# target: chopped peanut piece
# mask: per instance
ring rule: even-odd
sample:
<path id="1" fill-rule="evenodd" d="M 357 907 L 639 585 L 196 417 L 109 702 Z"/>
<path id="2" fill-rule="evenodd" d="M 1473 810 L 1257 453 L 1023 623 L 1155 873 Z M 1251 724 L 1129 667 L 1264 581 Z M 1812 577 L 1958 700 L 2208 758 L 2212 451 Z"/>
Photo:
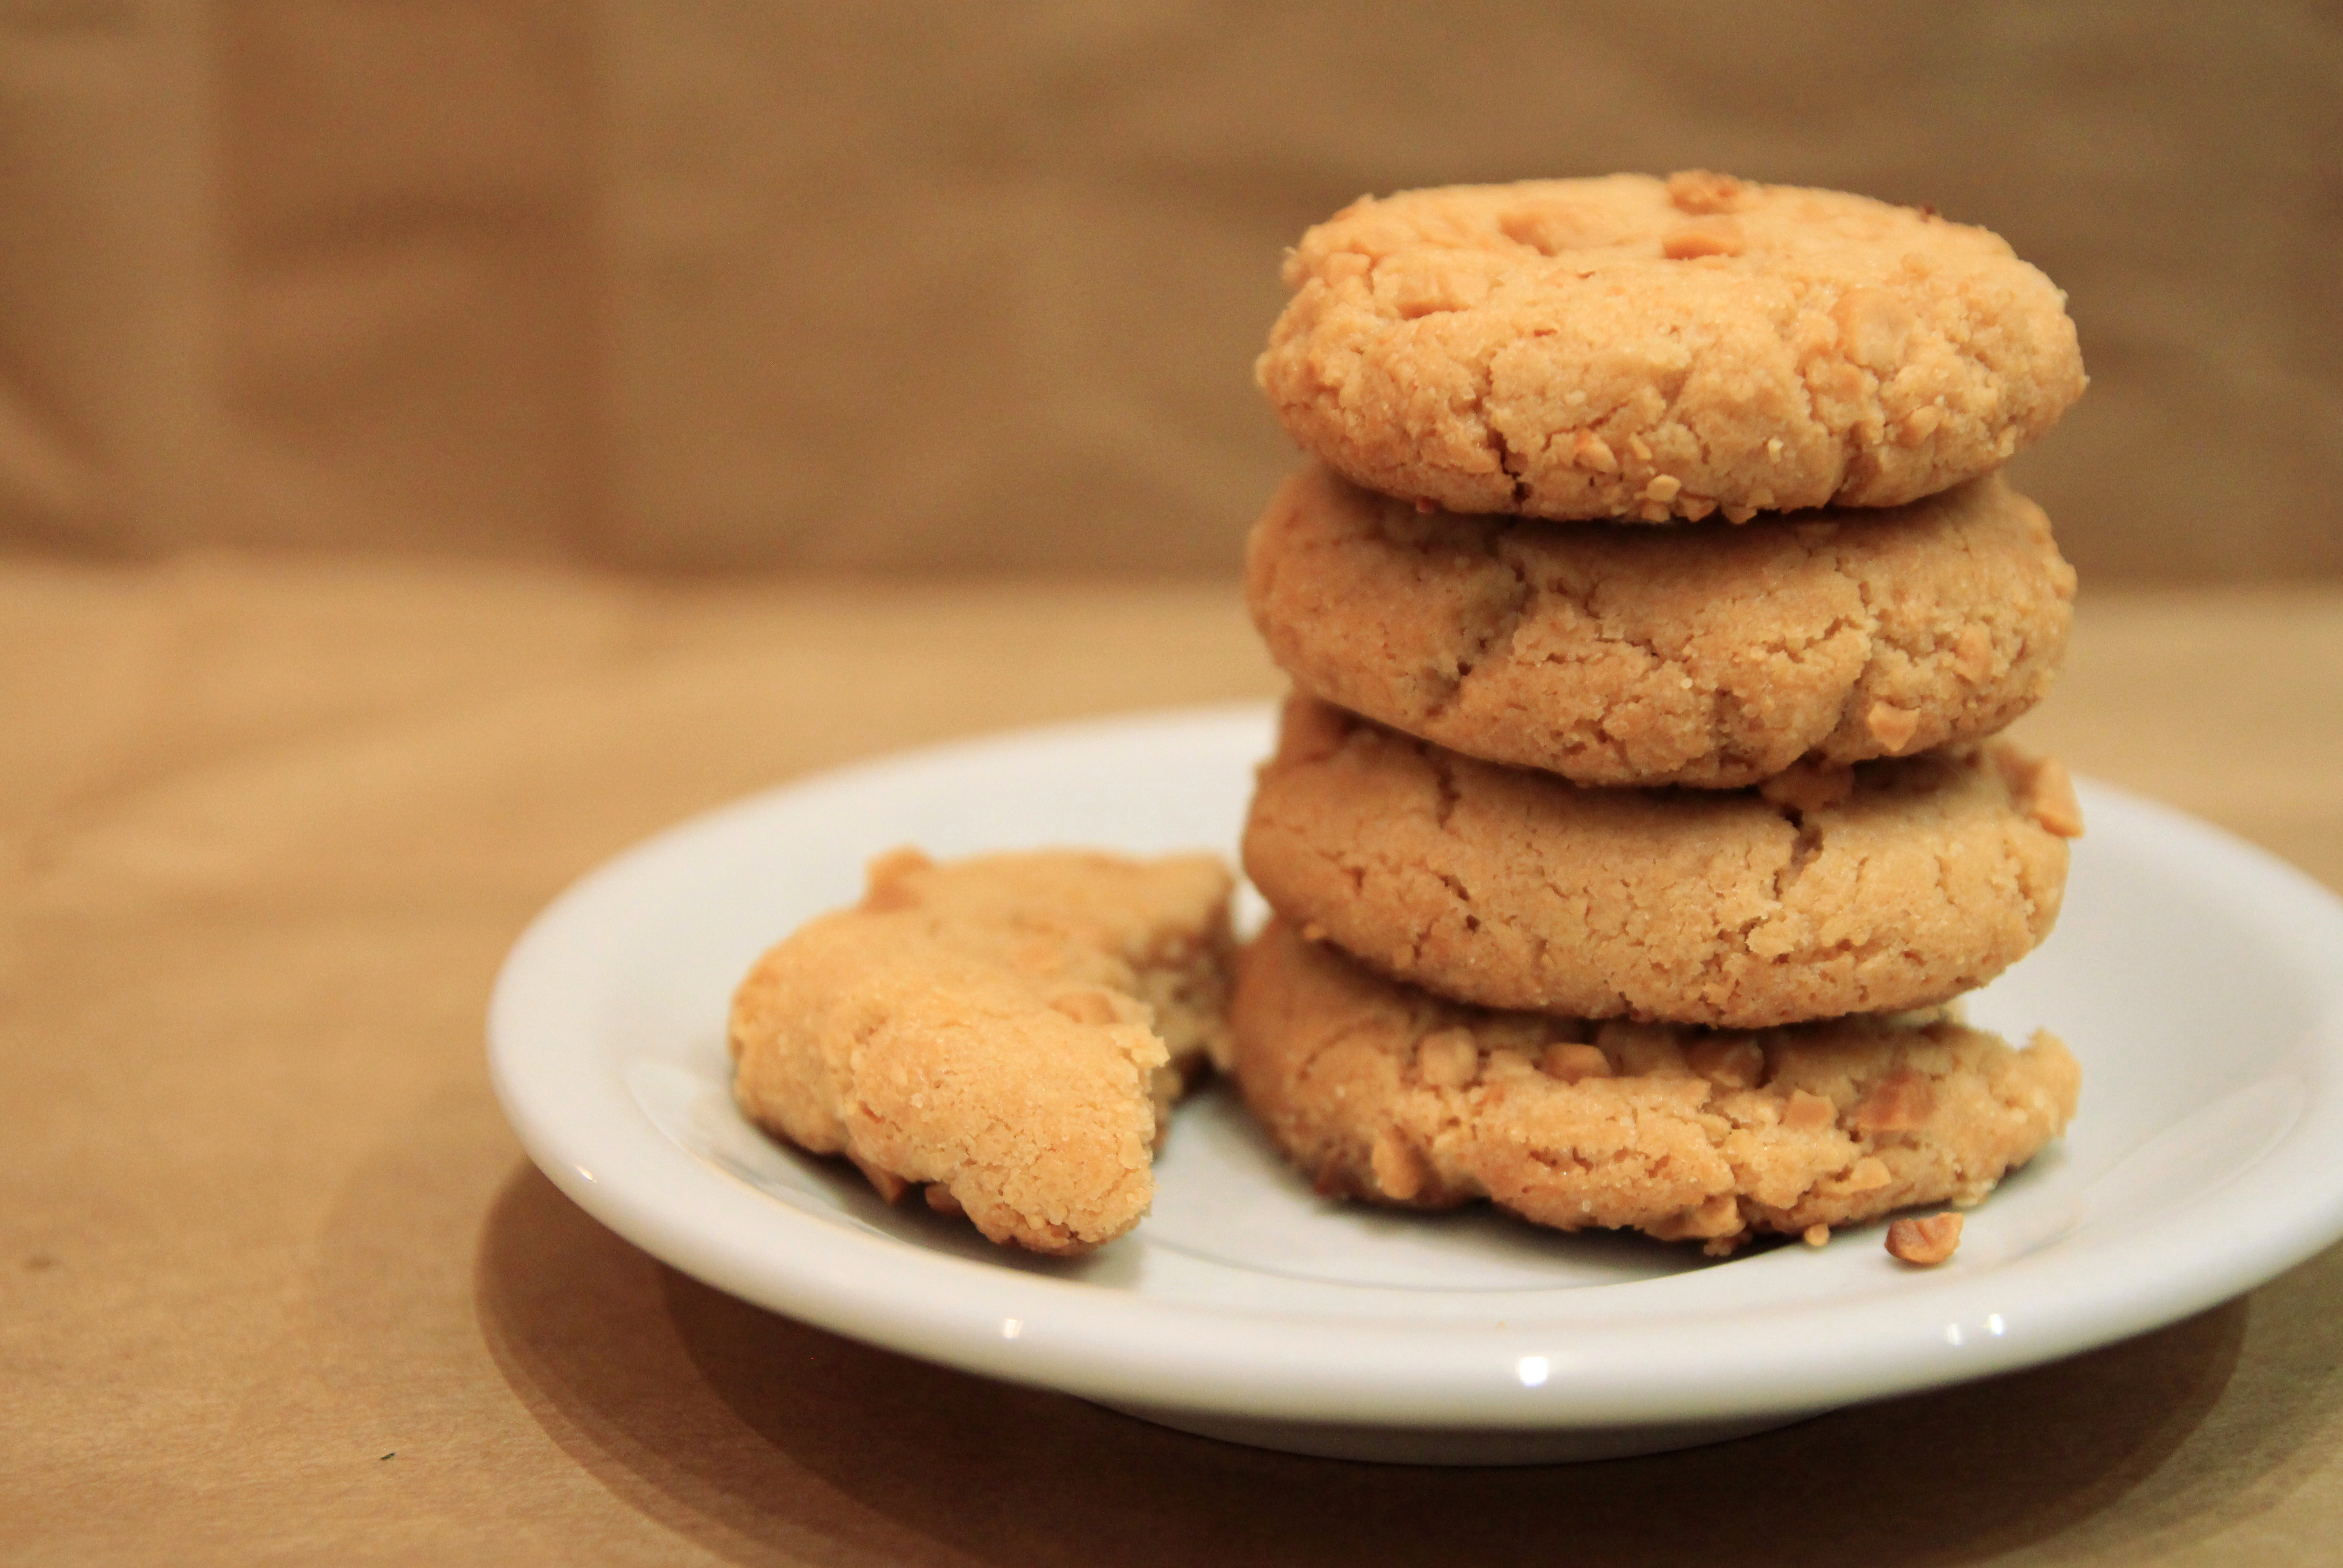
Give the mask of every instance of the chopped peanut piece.
<path id="1" fill-rule="evenodd" d="M 2085 827 L 2071 776 L 2064 764 L 2054 759 L 2029 757 L 2013 748 L 2003 748 L 1996 759 L 2020 804 L 2042 829 L 2063 838 L 2081 837 Z"/>
<path id="2" fill-rule="evenodd" d="M 1729 256 L 1742 255 L 1747 244 L 1738 223 L 1729 217 L 1704 217 L 1682 224 L 1665 232 L 1661 237 L 1662 254 L 1669 259 L 1691 259 L 1708 256 Z"/>
<path id="3" fill-rule="evenodd" d="M 1908 1264 L 1932 1266 L 1945 1262 L 1953 1256 L 1959 1244 L 1964 1224 L 1963 1215 L 1949 1211 L 1921 1219 L 1899 1219 L 1891 1222 L 1885 1241 L 1885 1248 L 1893 1256 Z"/>
<path id="4" fill-rule="evenodd" d="M 1758 785 L 1758 793 L 1766 802 L 1802 813 L 1818 811 L 1838 804 L 1853 797 L 1855 778 L 1851 766 L 1803 759 Z"/>
<path id="5" fill-rule="evenodd" d="M 1675 1216 L 1652 1230 L 1654 1234 L 1668 1240 L 1715 1239 L 1739 1233 L 1743 1228 L 1738 1204 L 1733 1193 L 1712 1194 L 1700 1204 Z"/>
<path id="6" fill-rule="evenodd" d="M 1058 968 L 1063 950 L 1061 943 L 1047 937 L 1035 937 L 1020 944 L 1010 954 L 1011 962 L 1015 968 L 1032 973 L 1045 973 Z"/>
<path id="7" fill-rule="evenodd" d="M 1836 1117 L 1835 1108 L 1829 1099 L 1801 1090 L 1792 1091 L 1782 1116 L 1782 1125 L 1792 1131 L 1815 1131 L 1833 1124 Z"/>
<path id="8" fill-rule="evenodd" d="M 2061 760 L 2045 758 L 2032 774 L 2028 807 L 2036 822 L 2046 830 L 2062 838 L 2078 838 L 2083 832 L 2082 814 L 2070 773 Z"/>
<path id="9" fill-rule="evenodd" d="M 1925 405 L 1906 416 L 1897 427 L 1896 437 L 1898 445 L 1908 447 L 1920 446 L 1943 424 L 1945 417 L 1944 410 L 1933 405 Z"/>
<path id="10" fill-rule="evenodd" d="M 881 912 L 915 907 L 920 902 L 920 893 L 908 883 L 910 876 L 933 865 L 929 857 L 915 848 L 906 847 L 885 852 L 868 865 L 868 885 L 861 907 L 870 910 Z"/>
<path id="11" fill-rule="evenodd" d="M 1104 990 L 1091 990 L 1071 992 L 1052 999 L 1049 1004 L 1052 1010 L 1078 1023 L 1091 1025 L 1103 1025 L 1116 1021 L 1117 1012 L 1112 1000 Z"/>
<path id="12" fill-rule="evenodd" d="M 1992 671 L 1994 648 L 1990 633 L 1982 625 L 1971 624 L 1962 629 L 1954 645 L 1954 666 L 1964 678 L 1973 683 L 1983 681 Z"/>
<path id="13" fill-rule="evenodd" d="M 1889 1185 L 1894 1179 L 1886 1164 L 1876 1157 L 1865 1156 L 1855 1162 L 1841 1184 L 1843 1190 L 1851 1192 L 1867 1191 Z"/>
<path id="14" fill-rule="evenodd" d="M 932 1211 L 950 1217 L 964 1216 L 964 1208 L 946 1185 L 940 1182 L 927 1184 L 924 1191 L 924 1201 Z"/>
<path id="15" fill-rule="evenodd" d="M 1831 1229 L 1827 1224 L 1816 1223 L 1808 1227 L 1802 1232 L 1801 1241 L 1809 1247 L 1819 1248 L 1827 1243 L 1831 1236 Z"/>
<path id="16" fill-rule="evenodd" d="M 1705 170 L 1684 170 L 1671 175 L 1664 185 L 1672 205 L 1686 214 L 1705 215 L 1735 212 L 1745 205 L 1749 190 L 1741 181 L 1730 176 Z"/>
<path id="17" fill-rule="evenodd" d="M 1700 1040 L 1684 1050 L 1685 1061 L 1692 1070 L 1723 1089 L 1745 1089 L 1755 1087 L 1763 1081 L 1765 1065 L 1765 1051 L 1754 1040 L 1710 1037 Z"/>
<path id="18" fill-rule="evenodd" d="M 1615 455 L 1608 443 L 1591 430 L 1579 430 L 1574 437 L 1572 449 L 1574 464 L 1602 472 L 1616 472 L 1619 466 Z"/>
<path id="19" fill-rule="evenodd" d="M 899 1201 L 910 1185 L 904 1178 L 869 1162 L 850 1151 L 847 1157 L 865 1177 L 885 1202 L 891 1205 Z"/>
<path id="20" fill-rule="evenodd" d="M 1934 1089 L 1926 1075 L 1907 1069 L 1899 1070 L 1877 1083 L 1854 1111 L 1850 1121 L 1855 1129 L 1865 1133 L 1909 1131 L 1922 1125 L 1934 1107 Z"/>
<path id="21" fill-rule="evenodd" d="M 1901 298 L 1876 287 L 1856 287 L 1841 296 L 1830 313 L 1840 327 L 1842 344 L 1852 361 L 1875 373 L 1891 373 L 1904 357 L 1915 323 L 1914 312 Z"/>
<path id="22" fill-rule="evenodd" d="M 1403 1202 L 1414 1198 L 1423 1188 L 1424 1164 L 1414 1150 L 1388 1128 L 1377 1135 L 1370 1153 L 1371 1171 L 1380 1191 L 1393 1200 Z"/>
<path id="23" fill-rule="evenodd" d="M 1581 247 L 1587 243 L 1586 219 L 1570 210 L 1549 205 L 1511 212 L 1499 217 L 1499 228 L 1508 238 L 1549 256 Z"/>
<path id="24" fill-rule="evenodd" d="M 1612 1077 L 1614 1073 L 1608 1059 L 1601 1050 L 1591 1044 L 1564 1042 L 1548 1045 L 1542 1054 L 1540 1065 L 1544 1073 L 1572 1085 L 1587 1079 Z"/>
<path id="25" fill-rule="evenodd" d="M 1865 725 L 1891 755 L 1900 752 L 1911 743 L 1918 729 L 1918 715 L 1911 709 L 1897 707 L 1885 701 L 1875 701 L 1865 713 Z"/>
<path id="26" fill-rule="evenodd" d="M 1471 1035 L 1463 1029 L 1450 1029 L 1425 1037 L 1417 1047 L 1417 1065 L 1423 1081 L 1442 1088 L 1462 1088 L 1473 1082 L 1479 1073 L 1480 1052 Z"/>

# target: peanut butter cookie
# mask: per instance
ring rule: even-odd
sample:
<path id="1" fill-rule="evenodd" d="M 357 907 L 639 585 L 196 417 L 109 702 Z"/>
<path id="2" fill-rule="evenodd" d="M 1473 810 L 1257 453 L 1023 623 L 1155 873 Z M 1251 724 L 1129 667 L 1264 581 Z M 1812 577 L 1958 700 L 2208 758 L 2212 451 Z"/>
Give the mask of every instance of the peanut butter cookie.
<path id="1" fill-rule="evenodd" d="M 1896 506 L 1991 470 L 2047 430 L 2084 388 L 2082 358 L 2062 293 L 1990 232 L 1857 196 L 1686 173 L 1436 188 L 1362 200 L 1307 232 L 1283 268 L 1292 297 L 1255 373 L 1285 428 L 1302 446 L 1363 486 L 1458 511 L 1654 521 L 1817 506 Z"/>
<path id="2" fill-rule="evenodd" d="M 1484 1198 L 1532 1221 L 1565 1230 L 1632 1227 L 1664 1240 L 1702 1240 L 1710 1253 L 1727 1253 L 1756 1232 L 1823 1234 L 1814 1228 L 1855 1224 L 1914 1203 L 1973 1205 L 2065 1129 L 2076 1110 L 2081 1070 L 2065 1046 L 2046 1031 L 2022 1050 L 1941 1014 L 1855 1018 L 1744 1034 L 1463 1008 L 1378 976 L 1276 920 L 1243 952 L 1232 1014 L 1239 1086 L 1272 1138 L 1322 1191 L 1403 1207 L 1442 1209 Z"/>
<path id="3" fill-rule="evenodd" d="M 1989 476 L 1898 508 L 1824 510 L 1732 527 L 1713 522 L 1647 529 L 1433 512 L 1358 487 L 1315 464 L 1288 479 L 1254 528 L 1248 551 L 1248 605 L 1273 656 L 1306 691 L 1470 757 L 1552 770 L 1585 784 L 1738 787 L 1775 774 L 1804 757 L 1836 764 L 1920 751 L 1997 732 L 2046 691 L 2066 648 L 2076 582 L 2039 508 Z"/>
<path id="4" fill-rule="evenodd" d="M 2069 838 L 2082 828 L 2064 769 L 2001 744 L 1837 768 L 1796 768 L 1746 791 L 1584 789 L 1548 774 L 1479 762 L 1381 728 L 1311 699 L 1290 700 L 1277 754 L 1262 770 L 1244 839 L 1245 869 L 1269 902 L 1314 938 L 1322 934 L 1383 972 L 1480 1005 L 1744 1029 L 1936 1004 L 1988 980 L 2047 935 L 2063 895 Z"/>

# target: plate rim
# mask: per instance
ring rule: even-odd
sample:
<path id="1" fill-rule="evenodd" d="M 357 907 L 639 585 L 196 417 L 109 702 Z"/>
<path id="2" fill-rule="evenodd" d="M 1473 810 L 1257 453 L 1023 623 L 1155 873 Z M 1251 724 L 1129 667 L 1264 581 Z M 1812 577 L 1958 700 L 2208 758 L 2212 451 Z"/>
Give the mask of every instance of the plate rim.
<path id="1" fill-rule="evenodd" d="M 1737 1312 L 1687 1347 L 1683 1322 L 1360 1324 L 1104 1292 L 1097 1286 L 944 1254 L 778 1202 L 674 1143 L 627 1094 L 616 1062 L 600 1109 L 621 1108 L 614 1134 L 579 1139 L 578 1090 L 543 1082 L 534 1057 L 583 1007 L 565 972 L 607 901 L 696 845 L 820 797 L 890 778 L 1070 745 L 1080 748 L 1158 737 L 1175 728 L 1269 735 L 1273 702 L 1150 709 L 943 740 L 806 774 L 685 819 L 619 852 L 575 880 L 530 920 L 502 964 L 488 1008 L 488 1069 L 497 1097 L 533 1163 L 590 1215 L 656 1257 L 728 1293 L 861 1341 L 982 1375 L 1081 1395 L 1227 1416 L 1457 1430 L 1547 1430 L 1794 1414 L 2018 1370 L 2163 1326 L 2252 1288 L 2343 1237 L 2343 1178 L 2306 1184 L 2308 1121 L 2343 1135 L 2343 978 L 2313 970 L 2318 1015 L 2291 1050 L 2305 1078 L 2304 1111 L 2244 1171 L 2166 1211 L 2149 1231 L 2160 1253 L 2210 1237 L 2217 1266 L 2144 1271 L 2131 1233 L 2068 1241 L 1979 1273 L 1920 1280 L 1888 1296 Z M 2266 850 L 2202 819 L 2097 780 L 2078 779 L 2088 816 L 2136 824 L 2306 913 L 2307 940 L 2343 956 L 2343 900 Z M 2091 1291 L 2051 1292 L 2018 1319 L 2005 1318 L 1992 1303 L 2055 1265 L 2063 1272 L 2089 1252 L 2108 1252 Z M 1761 1332 L 1786 1313 L 1832 1352 L 1785 1354 Z M 2260 1196 L 2258 1229 L 2236 1224 L 2237 1181 Z M 699 1203 L 682 1211 L 655 1193 L 679 1181 Z M 800 1266 L 783 1240 L 813 1249 L 822 1266 Z"/>

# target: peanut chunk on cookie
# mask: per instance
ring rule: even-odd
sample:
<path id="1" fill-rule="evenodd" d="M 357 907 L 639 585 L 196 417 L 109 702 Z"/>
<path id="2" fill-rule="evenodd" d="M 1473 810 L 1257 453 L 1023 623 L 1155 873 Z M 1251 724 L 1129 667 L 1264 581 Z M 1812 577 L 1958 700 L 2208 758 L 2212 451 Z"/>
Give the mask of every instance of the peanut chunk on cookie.
<path id="1" fill-rule="evenodd" d="M 1129 1231 L 1152 1201 L 1151 1156 L 1188 1078 L 1227 1058 L 1231 872 L 1214 857 L 1197 855 L 1147 861 L 1067 849 L 991 855 L 940 866 L 917 850 L 899 850 L 873 861 L 861 903 L 818 918 L 764 954 L 735 993 L 729 1028 L 736 1101 L 752 1121 L 812 1153 L 844 1155 L 890 1203 L 917 1184 L 938 1212 L 963 1212 L 989 1240 L 1059 1256 L 1085 1252 Z"/>

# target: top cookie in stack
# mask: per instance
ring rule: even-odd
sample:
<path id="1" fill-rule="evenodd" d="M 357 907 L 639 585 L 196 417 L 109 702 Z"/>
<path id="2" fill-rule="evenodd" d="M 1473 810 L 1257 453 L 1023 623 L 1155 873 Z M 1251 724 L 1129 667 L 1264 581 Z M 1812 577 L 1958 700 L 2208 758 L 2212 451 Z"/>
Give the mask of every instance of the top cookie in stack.
<path id="1" fill-rule="evenodd" d="M 1317 461 L 1280 489 L 1250 542 L 1247 594 L 1256 623 L 1298 689 L 1246 829 L 1246 869 L 1282 918 L 1263 941 L 1330 943 L 1358 1005 L 1416 1012 L 1456 1004 L 1704 1030 L 1773 1030 L 1845 1019 L 1879 1049 L 1886 1076 L 1907 1072 L 1901 1012 L 1941 1006 L 2030 950 L 2055 920 L 2078 816 L 2063 770 L 1990 739 L 2043 696 L 2063 655 L 2076 582 L 2040 510 L 2002 482 L 2000 465 L 2050 427 L 2085 385 L 2063 294 L 1990 233 L 1864 197 L 1692 173 L 1426 190 L 1359 202 L 1308 233 L 1285 266 L 1293 292 L 1257 372 L 1286 429 Z M 1262 960 L 1235 1012 L 1239 1076 L 1285 1145 L 1334 1184 L 1398 1202 L 1487 1190 L 1526 1213 L 1567 1201 L 1502 1194 L 1352 1107 L 1313 1122 L 1292 1067 L 1291 963 Z M 1683 1216 L 1644 1228 L 1719 1239 L 1812 1211 L 1718 1191 L 1696 1231 Z M 2072 1112 L 2071 1058 L 2054 1049 L 2062 1091 L 2036 1097 L 2021 1160 Z M 1900 1109 L 1877 1129 L 1841 1107 L 1848 1149 L 1924 1136 Z M 1743 1060 L 1741 1046 L 1693 1043 L 1685 1060 Z M 1755 1084 L 1805 1048 L 1773 1041 Z"/>
<path id="2" fill-rule="evenodd" d="M 1460 512 L 1652 522 L 1823 507 L 1901 506 L 1991 471 L 2048 429 L 2084 388 L 2080 354 L 2061 292 L 1992 233 L 1861 196 L 1682 173 L 1424 190 L 1359 202 L 1306 234 L 1284 267 L 1293 295 L 1256 374 L 1289 433 L 1340 473 L 1372 490 Z"/>

